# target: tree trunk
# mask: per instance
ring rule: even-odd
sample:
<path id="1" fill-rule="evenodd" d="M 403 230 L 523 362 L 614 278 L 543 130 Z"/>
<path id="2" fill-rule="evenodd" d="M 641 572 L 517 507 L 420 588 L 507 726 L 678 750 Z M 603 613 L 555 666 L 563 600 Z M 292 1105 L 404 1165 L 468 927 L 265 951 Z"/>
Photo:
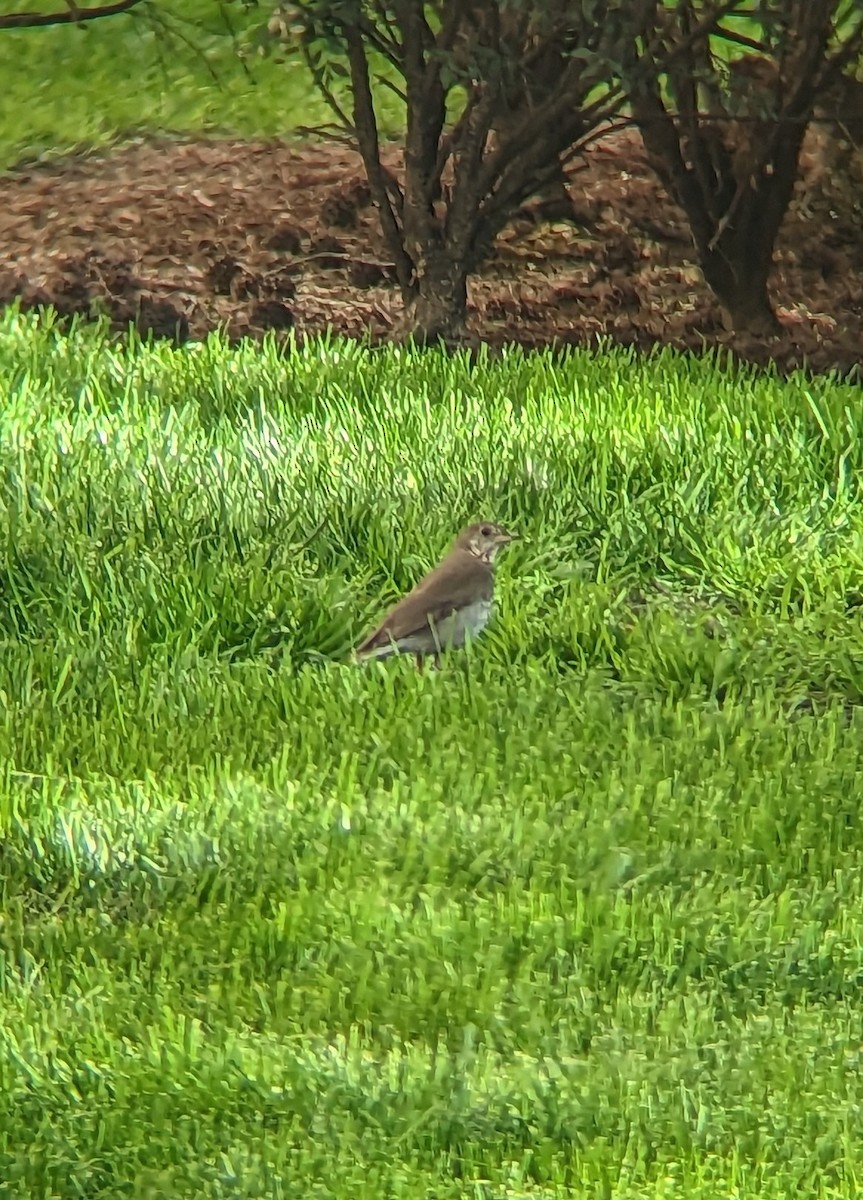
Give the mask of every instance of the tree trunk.
<path id="1" fill-rule="evenodd" d="M 798 171 L 799 153 L 810 114 L 817 72 L 826 42 L 826 31 L 817 41 L 803 43 L 811 61 L 784 105 L 773 116 L 744 122 L 729 117 L 724 129 L 702 120 L 694 84 L 688 78 L 679 90 L 686 102 L 680 113 L 672 113 L 660 93 L 657 75 L 632 95 L 633 109 L 650 162 L 673 197 L 686 213 L 704 277 L 725 311 L 730 325 L 736 332 L 768 337 L 782 330 L 769 299 L 767 286 L 776 238 L 790 202 Z"/>
<path id="2" fill-rule="evenodd" d="M 782 329 L 769 298 L 767 286 L 773 260 L 773 239 L 764 234 L 759 238 L 757 227 L 753 232 L 755 236 L 747 238 L 740 236 L 741 231 L 729 228 L 722 234 L 713 248 L 708 245 L 698 247 L 700 260 L 705 279 L 725 311 L 730 328 L 739 333 L 747 333 L 758 336 L 776 335 Z"/>
<path id="3" fill-rule="evenodd" d="M 735 332 L 767 337 L 782 330 L 771 304 L 767 290 L 776 237 L 791 198 L 804 126 L 799 123 L 788 132 L 780 130 L 778 145 L 770 156 L 772 172 L 759 163 L 744 183 L 726 146 L 701 129 L 689 152 L 696 161 L 693 166 L 684 158 L 682 137 L 675 121 L 663 109 L 655 96 L 637 97 L 634 108 L 649 161 L 671 195 L 686 212 L 704 278 L 725 311 L 728 323 Z"/>
<path id="4" fill-rule="evenodd" d="M 437 247 L 420 270 L 412 292 L 406 297 L 404 313 L 394 333 L 397 338 L 410 338 L 422 345 L 438 343 L 455 344 L 464 339 L 466 318 L 468 267 L 461 262 L 457 262 L 441 247 Z"/>

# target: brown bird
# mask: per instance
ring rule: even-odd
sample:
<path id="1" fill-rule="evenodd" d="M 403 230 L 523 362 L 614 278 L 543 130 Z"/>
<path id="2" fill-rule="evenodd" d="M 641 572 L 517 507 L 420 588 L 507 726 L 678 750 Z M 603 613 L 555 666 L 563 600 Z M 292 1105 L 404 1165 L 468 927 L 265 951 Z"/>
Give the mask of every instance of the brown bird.
<path id="1" fill-rule="evenodd" d="M 462 530 L 446 557 L 391 609 L 382 622 L 355 650 L 358 660 L 378 659 L 401 653 L 413 654 L 421 670 L 425 656 L 433 656 L 438 668 L 442 650 L 463 647 L 467 636 L 476 636 L 486 627 L 492 612 L 494 581 L 494 560 L 498 551 L 517 537 L 496 523 L 488 521 L 473 524 Z"/>

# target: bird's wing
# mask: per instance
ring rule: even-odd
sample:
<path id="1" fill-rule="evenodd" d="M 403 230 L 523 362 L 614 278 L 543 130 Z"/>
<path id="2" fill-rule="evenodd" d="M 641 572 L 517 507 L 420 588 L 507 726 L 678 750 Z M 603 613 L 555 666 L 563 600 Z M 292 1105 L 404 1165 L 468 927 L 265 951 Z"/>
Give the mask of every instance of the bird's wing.
<path id="1" fill-rule="evenodd" d="M 431 621 L 438 625 L 456 610 L 480 598 L 492 599 L 493 577 L 490 568 L 470 554 L 457 552 L 450 555 L 427 575 L 391 609 L 379 626 L 357 647 L 357 653 L 363 653 L 427 630 Z"/>

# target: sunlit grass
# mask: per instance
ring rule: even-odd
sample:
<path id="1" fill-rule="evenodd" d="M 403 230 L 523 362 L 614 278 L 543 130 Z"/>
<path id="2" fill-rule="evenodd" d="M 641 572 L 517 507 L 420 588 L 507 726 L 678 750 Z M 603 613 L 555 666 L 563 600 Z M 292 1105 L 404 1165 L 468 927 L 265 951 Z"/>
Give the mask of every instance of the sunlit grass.
<path id="1" fill-rule="evenodd" d="M 719 1196 L 853 1195 L 859 1128 L 860 831 L 861 629 L 851 598 L 861 576 L 860 392 L 848 386 L 741 374 L 672 354 L 465 359 L 330 341 L 291 351 L 217 341 L 175 349 L 122 345 L 89 328 L 70 337 L 10 312 L 0 326 L 0 946 L 0 1178 L 13 1195 L 88 1196 Z M 354 638 L 443 551 L 460 523 L 486 513 L 524 535 L 500 563 L 498 611 L 486 637 L 436 674 L 417 675 L 408 662 L 354 669 L 345 659 Z"/>

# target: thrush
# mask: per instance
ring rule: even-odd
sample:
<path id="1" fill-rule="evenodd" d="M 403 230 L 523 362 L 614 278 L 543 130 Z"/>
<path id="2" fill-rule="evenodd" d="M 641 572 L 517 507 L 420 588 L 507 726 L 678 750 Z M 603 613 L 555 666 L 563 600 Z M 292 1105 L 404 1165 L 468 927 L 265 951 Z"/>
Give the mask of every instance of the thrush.
<path id="1" fill-rule="evenodd" d="M 441 652 L 451 648 L 462 648 L 467 637 L 474 637 L 486 627 L 492 612 L 494 585 L 494 562 L 497 552 L 517 537 L 491 521 L 472 524 L 460 532 L 447 556 L 392 608 L 377 628 L 354 651 L 359 660 L 380 659 L 402 653 L 413 654 L 420 669 L 425 658 L 432 656 L 439 668 Z"/>

